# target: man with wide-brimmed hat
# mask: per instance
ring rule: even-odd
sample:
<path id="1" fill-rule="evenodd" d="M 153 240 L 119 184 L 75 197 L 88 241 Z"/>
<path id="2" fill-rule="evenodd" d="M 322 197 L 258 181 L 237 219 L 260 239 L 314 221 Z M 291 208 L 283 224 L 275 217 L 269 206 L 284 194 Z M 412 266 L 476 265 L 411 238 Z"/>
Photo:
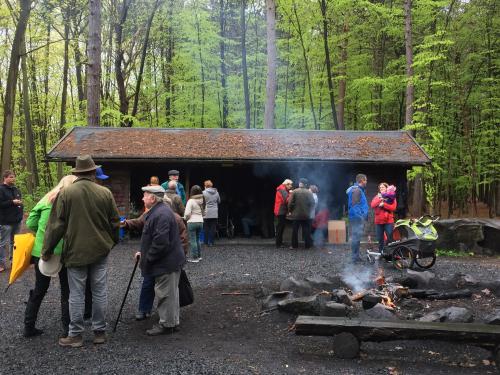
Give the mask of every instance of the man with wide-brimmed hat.
<path id="1" fill-rule="evenodd" d="M 76 158 L 76 166 L 70 172 L 78 177 L 72 185 L 62 190 L 54 202 L 47 225 L 42 252 L 42 259 L 46 260 L 50 259 L 58 242 L 63 238 L 62 262 L 67 266 L 68 280 L 70 288 L 70 323 L 68 336 L 60 339 L 59 345 L 69 347 L 79 347 L 83 345 L 85 285 L 87 277 L 91 277 L 92 293 L 92 329 L 94 333 L 94 344 L 101 344 L 106 342 L 106 326 L 105 315 L 107 307 L 107 258 L 111 248 L 119 241 L 119 215 L 115 201 L 110 190 L 95 183 L 96 168 L 101 167 L 95 164 L 90 155 L 83 155 Z"/>
<path id="2" fill-rule="evenodd" d="M 169 181 L 175 181 L 176 183 L 176 192 L 181 198 L 183 205 L 185 206 L 187 201 L 186 196 L 185 189 L 183 185 L 179 180 L 180 171 L 173 169 L 168 171 L 169 180 L 161 184 L 161 185 L 165 190 L 165 191 L 169 190 Z"/>
<path id="3" fill-rule="evenodd" d="M 155 282 L 154 290 L 158 302 L 157 309 L 160 321 L 151 329 L 146 331 L 147 335 L 154 336 L 164 334 L 174 333 L 179 325 L 179 279 L 182 267 L 185 262 L 185 258 L 178 227 L 173 211 L 169 206 L 163 203 L 163 198 L 165 191 L 161 186 L 154 185 L 142 187 L 144 193 L 143 200 L 145 207 L 148 211 L 144 215 L 144 225 L 141 240 L 141 251 L 136 253 L 136 257 L 140 257 L 140 265 L 143 278 L 154 278 Z"/>

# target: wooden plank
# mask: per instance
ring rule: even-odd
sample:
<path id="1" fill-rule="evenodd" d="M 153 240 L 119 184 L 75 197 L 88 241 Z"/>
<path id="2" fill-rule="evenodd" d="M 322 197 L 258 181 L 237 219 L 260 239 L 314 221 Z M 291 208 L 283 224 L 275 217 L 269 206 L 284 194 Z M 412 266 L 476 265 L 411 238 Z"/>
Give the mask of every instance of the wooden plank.
<path id="1" fill-rule="evenodd" d="M 426 339 L 443 340 L 476 344 L 486 347 L 493 347 L 500 344 L 500 326 L 474 323 L 449 323 L 409 321 L 395 321 L 355 319 L 333 317 L 299 316 L 295 323 L 295 331 L 297 335 L 307 335 L 330 336 L 343 332 L 350 332 L 363 341 L 382 341 L 416 339 Z"/>

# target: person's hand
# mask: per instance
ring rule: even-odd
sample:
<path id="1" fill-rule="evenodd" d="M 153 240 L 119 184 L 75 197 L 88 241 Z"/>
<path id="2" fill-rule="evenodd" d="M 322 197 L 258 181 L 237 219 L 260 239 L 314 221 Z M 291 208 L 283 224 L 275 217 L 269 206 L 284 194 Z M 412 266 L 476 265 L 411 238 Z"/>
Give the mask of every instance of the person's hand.
<path id="1" fill-rule="evenodd" d="M 124 228 L 127 227 L 126 221 L 124 220 L 125 221 L 120 221 L 120 225 L 119 223 L 120 228 Z"/>
<path id="2" fill-rule="evenodd" d="M 136 260 L 139 260 L 141 257 L 141 252 L 136 252 L 134 256 L 135 261 Z"/>
<path id="3" fill-rule="evenodd" d="M 22 202 L 20 199 L 15 199 L 12 201 L 14 205 L 19 206 L 23 203 Z"/>
<path id="4" fill-rule="evenodd" d="M 47 262 L 48 261 L 51 259 L 51 254 L 43 254 L 45 255 L 41 255 L 43 256 L 41 257 L 43 261 Z"/>
<path id="5" fill-rule="evenodd" d="M 385 206 L 384 205 L 384 202 L 382 201 L 381 201 L 378 206 L 381 207 Z"/>

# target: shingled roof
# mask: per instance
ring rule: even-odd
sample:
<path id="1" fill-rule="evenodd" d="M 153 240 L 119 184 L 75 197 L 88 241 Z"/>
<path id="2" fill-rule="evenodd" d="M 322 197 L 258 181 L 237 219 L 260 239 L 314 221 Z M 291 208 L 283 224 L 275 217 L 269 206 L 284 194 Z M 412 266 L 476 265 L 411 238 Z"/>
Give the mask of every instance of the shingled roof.
<path id="1" fill-rule="evenodd" d="M 91 154 L 96 161 L 146 161 L 150 160 L 203 161 L 325 161 L 367 163 L 384 163 L 414 165 L 422 165 L 430 162 L 430 158 L 409 134 L 403 131 L 339 131 L 283 130 L 210 129 L 120 128 L 95 127 L 74 127 L 48 152 L 47 159 L 53 161 L 73 161 L 78 154 Z"/>

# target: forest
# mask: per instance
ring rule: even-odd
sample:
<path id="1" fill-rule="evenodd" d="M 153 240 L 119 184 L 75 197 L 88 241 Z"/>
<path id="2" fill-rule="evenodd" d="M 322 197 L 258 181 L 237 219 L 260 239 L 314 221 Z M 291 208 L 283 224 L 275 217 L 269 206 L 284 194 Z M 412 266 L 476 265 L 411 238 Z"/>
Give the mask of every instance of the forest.
<path id="1" fill-rule="evenodd" d="M 13 168 L 28 206 L 46 192 L 64 172 L 63 167 L 46 162 L 45 153 L 73 126 L 200 128 L 246 128 L 342 130 L 407 130 L 414 136 L 433 160 L 432 165 L 413 169 L 407 176 L 414 186 L 423 186 L 428 211 L 445 215 L 477 215 L 481 208 L 491 217 L 500 216 L 500 31 L 499 1 L 493 0 L 5 0 L 0 3 L 0 93 L 3 122 L 1 142 L 2 170 Z"/>

